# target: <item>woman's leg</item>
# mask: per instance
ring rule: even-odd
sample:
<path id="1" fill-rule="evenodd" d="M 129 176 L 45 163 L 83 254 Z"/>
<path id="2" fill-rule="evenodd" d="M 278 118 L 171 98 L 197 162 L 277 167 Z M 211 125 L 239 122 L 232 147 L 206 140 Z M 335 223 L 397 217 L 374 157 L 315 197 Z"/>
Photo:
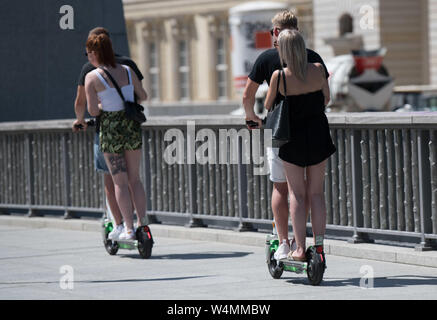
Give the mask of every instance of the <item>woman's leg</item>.
<path id="1" fill-rule="evenodd" d="M 311 216 L 312 226 L 314 238 L 317 236 L 324 236 L 326 228 L 326 209 L 324 191 L 324 180 L 325 174 L 326 160 L 316 165 L 307 168 L 307 192 L 309 195 L 311 206 Z"/>
<path id="2" fill-rule="evenodd" d="M 291 255 L 295 258 L 302 260 L 305 256 L 306 221 L 306 204 L 305 206 L 306 198 L 306 185 L 304 175 L 306 169 L 286 162 L 284 160 L 284 165 L 288 186 L 290 198 L 290 211 L 294 235 L 296 241 L 297 247 L 296 251 Z"/>
<path id="3" fill-rule="evenodd" d="M 146 217 L 146 197 L 143 185 L 140 179 L 140 170 L 141 152 L 141 148 L 136 150 L 126 150 L 125 155 L 127 166 L 128 181 L 129 185 L 132 195 L 133 202 L 136 210 L 138 221 L 138 225 L 143 225 L 147 224 Z"/>
<path id="4" fill-rule="evenodd" d="M 132 204 L 130 196 L 128 180 L 127 167 L 125 157 L 123 154 L 118 154 L 104 153 L 105 160 L 110 171 L 113 180 L 116 199 L 125 223 L 128 230 L 133 230 L 133 223 Z"/>
<path id="5" fill-rule="evenodd" d="M 279 238 L 280 244 L 284 240 L 288 240 L 288 221 L 289 217 L 288 198 L 288 188 L 287 183 L 273 183 L 272 200 L 272 209 Z"/>
<path id="6" fill-rule="evenodd" d="M 106 198 L 113 217 L 117 226 L 122 224 L 122 215 L 117 202 L 115 194 L 114 184 L 111 176 L 110 173 L 104 173 L 104 181 Z"/>

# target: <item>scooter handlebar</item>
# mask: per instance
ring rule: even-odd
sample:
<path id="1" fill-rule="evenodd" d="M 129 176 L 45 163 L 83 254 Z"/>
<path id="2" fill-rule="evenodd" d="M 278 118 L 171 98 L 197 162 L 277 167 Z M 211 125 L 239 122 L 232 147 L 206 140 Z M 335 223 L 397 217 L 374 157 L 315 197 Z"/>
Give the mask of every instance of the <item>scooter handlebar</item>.
<path id="1" fill-rule="evenodd" d="M 95 126 L 95 120 L 91 119 L 86 121 L 87 126 Z M 77 129 L 83 129 L 83 125 L 81 124 L 77 124 L 73 126 Z"/>

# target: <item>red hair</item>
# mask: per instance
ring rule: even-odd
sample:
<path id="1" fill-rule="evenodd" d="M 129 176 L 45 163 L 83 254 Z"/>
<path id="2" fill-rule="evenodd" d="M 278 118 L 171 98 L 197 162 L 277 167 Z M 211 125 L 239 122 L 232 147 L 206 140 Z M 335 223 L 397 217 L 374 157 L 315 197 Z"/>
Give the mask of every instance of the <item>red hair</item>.
<path id="1" fill-rule="evenodd" d="M 88 38 L 86 44 L 86 48 L 90 51 L 95 52 L 97 59 L 100 63 L 104 65 L 108 65 L 115 68 L 116 66 L 115 57 L 110 38 L 106 34 L 102 33 L 97 35 L 92 33 Z"/>

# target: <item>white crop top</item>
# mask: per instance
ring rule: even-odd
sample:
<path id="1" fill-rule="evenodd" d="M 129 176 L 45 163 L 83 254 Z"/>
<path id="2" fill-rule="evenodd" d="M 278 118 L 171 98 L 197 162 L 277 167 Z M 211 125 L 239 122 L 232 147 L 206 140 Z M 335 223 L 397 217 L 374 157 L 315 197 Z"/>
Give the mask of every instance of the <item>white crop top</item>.
<path id="1" fill-rule="evenodd" d="M 96 68 L 93 72 L 94 72 L 103 84 L 106 89 L 97 93 L 99 99 L 102 106 L 103 111 L 112 112 L 120 111 L 124 109 L 124 105 L 122 100 L 115 88 L 109 86 L 107 82 L 99 72 Z M 131 73 L 128 67 L 124 65 L 121 66 L 126 69 L 128 73 L 129 81 L 128 85 L 124 86 L 120 88 L 124 97 L 126 101 L 134 102 L 134 87 L 132 83 Z"/>

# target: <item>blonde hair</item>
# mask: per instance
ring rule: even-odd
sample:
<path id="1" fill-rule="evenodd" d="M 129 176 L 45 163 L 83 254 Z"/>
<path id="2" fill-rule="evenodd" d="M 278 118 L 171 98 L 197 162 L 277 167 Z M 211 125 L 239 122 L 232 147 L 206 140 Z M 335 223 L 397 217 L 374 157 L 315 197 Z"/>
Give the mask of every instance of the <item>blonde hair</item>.
<path id="1" fill-rule="evenodd" d="M 296 16 L 290 11 L 289 10 L 285 10 L 278 13 L 273 17 L 272 22 L 273 26 L 277 26 L 281 28 L 282 29 L 298 29 L 298 20 Z"/>
<path id="2" fill-rule="evenodd" d="M 282 63 L 285 63 L 290 70 L 292 70 L 298 79 L 304 82 L 306 81 L 307 71 L 307 66 L 308 62 L 305 42 L 301 34 L 296 30 L 287 29 L 280 32 L 278 39 L 279 53 Z"/>

